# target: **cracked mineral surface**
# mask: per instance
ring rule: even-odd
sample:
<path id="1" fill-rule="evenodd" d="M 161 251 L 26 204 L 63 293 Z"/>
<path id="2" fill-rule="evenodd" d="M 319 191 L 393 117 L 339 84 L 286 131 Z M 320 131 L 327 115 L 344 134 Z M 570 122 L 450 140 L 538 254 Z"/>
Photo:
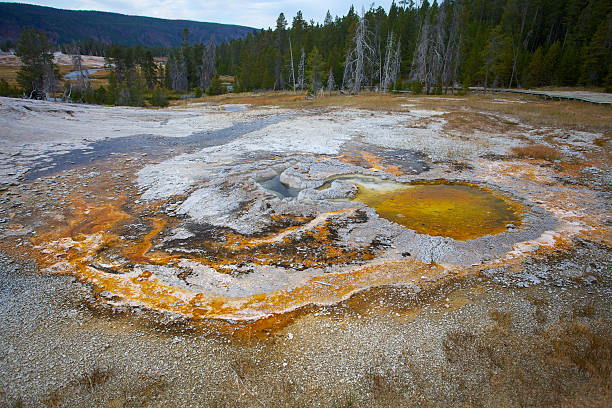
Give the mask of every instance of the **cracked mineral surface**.
<path id="1" fill-rule="evenodd" d="M 282 333 L 294 325 L 303 334 L 322 311 L 351 309 L 375 322 L 388 312 L 407 319 L 423 306 L 400 306 L 401 300 L 372 313 L 370 302 L 417 297 L 456 285 L 477 285 L 503 299 L 514 296 L 500 288 L 554 287 L 560 289 L 600 284 L 607 294 L 610 268 L 610 133 L 530 123 L 508 113 L 463 107 L 461 98 L 441 98 L 436 106 L 429 98 L 389 98 L 395 104 L 388 110 L 326 106 L 300 108 L 239 104 L 193 103 L 161 110 L 91 106 L 0 98 L 0 246 L 10 259 L 34 260 L 42 275 L 26 279 L 58 279 L 69 276 L 61 285 L 88 288 L 88 301 L 97 310 L 138 311 L 161 321 L 176 321 L 235 337 Z M 531 146 L 543 146 L 558 153 L 555 157 L 528 156 Z M 447 299 L 439 304 L 460 311 L 464 303 Z M 504 99 L 489 100 L 492 105 L 511 104 Z M 567 258 L 565 268 L 550 259 Z M 604 312 L 610 308 L 609 300 L 598 305 Z M 6 395 L 14 396 L 19 387 L 15 386 Z"/>

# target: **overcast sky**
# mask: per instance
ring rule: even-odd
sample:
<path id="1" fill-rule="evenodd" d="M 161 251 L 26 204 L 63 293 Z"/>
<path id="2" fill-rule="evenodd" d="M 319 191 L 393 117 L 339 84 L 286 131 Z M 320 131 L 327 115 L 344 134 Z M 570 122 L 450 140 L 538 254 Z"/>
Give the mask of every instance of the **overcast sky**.
<path id="1" fill-rule="evenodd" d="M 368 9 L 372 1 L 354 0 L 256 0 L 249 1 L 243 0 L 33 0 L 21 2 L 66 9 L 107 11 L 133 15 L 147 16 L 170 19 L 183 19 L 243 25 L 258 28 L 274 27 L 277 18 L 280 12 L 284 12 L 289 25 L 298 10 L 302 11 L 304 18 L 308 21 L 313 18 L 316 22 L 322 22 L 328 9 L 334 17 L 346 14 L 352 3 L 358 11 L 363 5 Z M 376 6 L 381 5 L 387 10 L 392 0 L 380 0 L 375 2 Z"/>

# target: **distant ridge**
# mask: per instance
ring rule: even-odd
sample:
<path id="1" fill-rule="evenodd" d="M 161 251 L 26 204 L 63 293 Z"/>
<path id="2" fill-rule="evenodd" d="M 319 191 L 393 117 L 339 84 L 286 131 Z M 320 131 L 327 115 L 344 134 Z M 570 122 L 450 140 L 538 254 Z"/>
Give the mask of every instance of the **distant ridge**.
<path id="1" fill-rule="evenodd" d="M 0 3 L 0 42 L 9 40 L 16 41 L 19 37 L 23 27 L 30 26 L 45 31 L 51 40 L 61 44 L 76 41 L 86 40 L 90 38 L 96 41 L 126 45 L 140 45 L 150 47 L 164 47 L 175 46 L 180 43 L 183 29 L 187 28 L 190 33 L 190 40 L 196 42 L 205 42 L 212 38 L 218 43 L 242 37 L 256 29 L 243 26 L 185 20 L 170 20 L 150 17 L 132 16 L 108 12 L 65 10 L 48 7 L 17 3 Z"/>

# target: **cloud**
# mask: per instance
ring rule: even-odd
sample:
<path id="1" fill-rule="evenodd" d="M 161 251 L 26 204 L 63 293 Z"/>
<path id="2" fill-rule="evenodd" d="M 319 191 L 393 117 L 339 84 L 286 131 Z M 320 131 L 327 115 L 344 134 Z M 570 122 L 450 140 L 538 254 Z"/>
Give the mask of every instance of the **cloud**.
<path id="1" fill-rule="evenodd" d="M 352 3 L 358 11 L 363 6 L 368 8 L 372 1 L 328 0 L 312 0 L 308 1 L 286 0 L 255 0 L 251 1 L 239 0 L 101 0 L 33 0 L 26 3 L 68 9 L 108 11 L 126 14 L 171 19 L 182 19 L 243 25 L 258 28 L 266 28 L 275 26 L 278 15 L 283 12 L 290 25 L 297 11 L 301 10 L 305 19 L 309 21 L 322 22 L 328 9 L 333 16 L 341 16 L 346 14 Z M 390 5 L 391 0 L 381 3 L 386 9 Z"/>

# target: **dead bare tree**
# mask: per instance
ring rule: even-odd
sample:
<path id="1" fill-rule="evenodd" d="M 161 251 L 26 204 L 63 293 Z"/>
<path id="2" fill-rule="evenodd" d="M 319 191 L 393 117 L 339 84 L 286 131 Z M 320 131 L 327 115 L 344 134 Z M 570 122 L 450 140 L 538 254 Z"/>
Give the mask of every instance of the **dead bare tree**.
<path id="1" fill-rule="evenodd" d="M 187 90 L 188 86 L 187 69 L 183 53 L 180 49 L 170 54 L 168 59 L 167 66 L 167 70 L 170 80 L 170 85 L 172 89 L 177 90 L 183 91 Z"/>
<path id="2" fill-rule="evenodd" d="M 327 83 L 327 87 L 329 95 L 330 97 L 332 94 L 333 90 L 335 86 L 335 84 L 332 67 L 330 65 L 330 69 Z"/>
<path id="3" fill-rule="evenodd" d="M 82 93 L 89 88 L 90 84 L 87 69 L 83 69 L 82 59 L 80 49 L 76 43 L 73 43 L 70 48 L 71 58 L 72 63 L 73 67 L 73 72 L 77 72 L 77 82 L 76 80 L 77 87 Z M 72 81 L 70 85 L 72 88 Z"/>
<path id="4" fill-rule="evenodd" d="M 299 65 L 298 70 L 298 85 L 301 90 L 305 89 L 304 88 L 304 84 L 305 76 L 304 72 L 305 68 L 305 61 L 306 55 L 303 47 L 302 49 L 301 56 Z"/>
<path id="5" fill-rule="evenodd" d="M 383 58 L 381 50 L 381 43 L 379 40 L 379 22 L 377 19 L 376 22 L 375 29 L 373 33 L 375 54 L 374 58 L 374 62 L 372 65 L 371 74 L 369 78 L 369 84 L 372 88 L 376 79 L 378 82 L 377 92 L 382 92 L 383 74 L 384 67 L 383 66 Z"/>
<path id="6" fill-rule="evenodd" d="M 291 38 L 289 37 L 290 57 L 291 70 L 290 73 L 292 79 L 294 94 L 296 91 L 296 81 L 295 76 L 294 65 L 292 49 Z"/>
<path id="7" fill-rule="evenodd" d="M 216 47 L 214 41 L 211 39 L 204 47 L 202 55 L 202 62 L 200 80 L 200 86 L 202 90 L 208 88 L 213 78 L 216 73 L 215 63 L 216 57 Z"/>
<path id="8" fill-rule="evenodd" d="M 450 24 L 442 22 L 443 27 L 447 27 L 446 38 L 446 44 L 443 53 L 443 63 L 441 76 L 442 84 L 445 88 L 445 92 L 446 94 L 449 84 L 453 93 L 454 93 L 454 83 L 456 82 L 459 63 L 460 61 L 460 50 L 461 36 L 460 31 L 459 18 L 461 11 L 461 6 L 460 2 L 455 2 L 452 10 L 451 11 L 453 15 L 447 18 L 450 19 Z"/>
<path id="9" fill-rule="evenodd" d="M 390 72 L 391 79 L 392 79 L 394 84 L 398 79 L 400 75 L 401 65 L 401 43 L 398 38 L 398 40 L 395 52 L 392 63 L 392 68 Z"/>
<path id="10" fill-rule="evenodd" d="M 514 14 L 517 19 L 520 12 L 520 29 L 516 32 L 517 24 L 509 24 L 511 28 L 512 53 L 513 57 L 512 66 L 512 71 L 508 87 L 511 88 L 513 81 L 516 81 L 518 87 L 517 63 L 520 54 L 521 46 L 524 48 L 528 48 L 530 37 L 536 24 L 539 11 L 539 6 L 537 6 L 533 16 L 533 20 L 530 30 L 526 33 L 527 18 L 531 8 L 532 2 L 528 0 L 516 0 L 509 5 L 510 14 Z"/>
<path id="11" fill-rule="evenodd" d="M 353 46 L 346 56 L 345 66 L 342 89 L 348 89 L 353 94 L 359 94 L 364 84 L 368 82 L 367 73 L 367 68 L 375 63 L 376 52 L 372 45 L 372 34 L 368 29 L 364 11 L 362 9 L 362 14 L 359 19 L 356 26 L 355 34 L 353 38 Z"/>
<path id="12" fill-rule="evenodd" d="M 431 27 L 427 16 L 423 22 L 417 39 L 410 75 L 410 80 L 420 82 L 425 85 L 426 93 L 430 92 L 432 76 L 432 67 L 431 54 L 433 53 Z"/>
<path id="13" fill-rule="evenodd" d="M 452 6 L 447 2 L 443 2 L 435 15 L 430 14 L 425 17 L 419 32 L 411 69 L 410 79 L 425 84 L 426 94 L 430 93 L 433 86 L 439 89 L 446 89 L 456 81 L 460 56 L 460 23 L 459 19 L 461 3 L 456 1 Z"/>
<path id="14" fill-rule="evenodd" d="M 385 54 L 385 59 L 381 84 L 381 88 L 383 92 L 387 92 L 390 87 L 395 83 L 399 75 L 400 69 L 400 61 L 401 57 L 400 52 L 400 43 L 399 39 L 395 45 L 394 34 L 392 31 L 388 36 Z"/>
<path id="15" fill-rule="evenodd" d="M 54 66 L 50 64 L 46 64 L 44 67 L 43 80 L 43 91 L 45 94 L 47 100 L 49 100 L 51 95 L 55 95 L 56 83 L 56 75 L 54 70 Z"/>

